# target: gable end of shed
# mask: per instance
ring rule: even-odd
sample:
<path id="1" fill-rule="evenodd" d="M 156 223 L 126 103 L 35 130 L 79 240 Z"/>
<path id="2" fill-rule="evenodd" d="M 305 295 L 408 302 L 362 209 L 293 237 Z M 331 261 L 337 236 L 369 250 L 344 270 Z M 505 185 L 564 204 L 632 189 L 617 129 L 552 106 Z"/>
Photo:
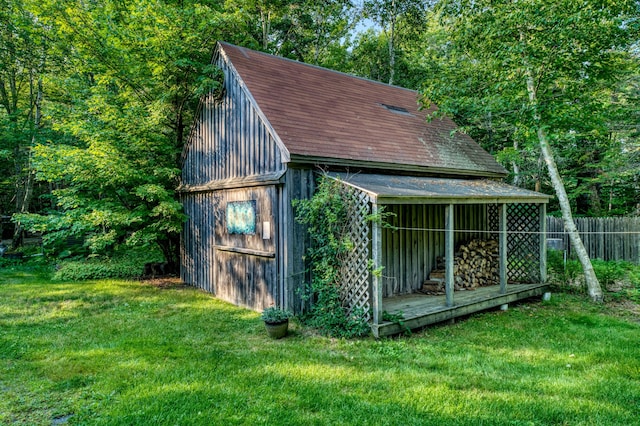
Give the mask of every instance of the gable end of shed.
<path id="1" fill-rule="evenodd" d="M 289 154 L 230 61 L 226 57 L 222 48 L 218 46 L 211 62 L 222 72 L 222 87 L 212 90 L 201 98 L 197 113 L 182 155 L 182 184 L 179 190 L 185 192 L 221 181 L 240 180 L 252 177 L 258 179 L 262 176 L 271 176 L 284 173 L 289 158 Z"/>

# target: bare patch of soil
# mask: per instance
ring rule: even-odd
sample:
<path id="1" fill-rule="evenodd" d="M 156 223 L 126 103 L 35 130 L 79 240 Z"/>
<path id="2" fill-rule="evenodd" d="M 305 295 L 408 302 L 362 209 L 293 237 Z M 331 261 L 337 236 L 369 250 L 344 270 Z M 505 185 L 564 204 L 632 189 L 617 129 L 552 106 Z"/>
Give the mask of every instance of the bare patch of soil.
<path id="1" fill-rule="evenodd" d="M 156 287 L 160 289 L 179 289 L 188 287 L 179 277 L 173 276 L 162 276 L 164 277 L 144 278 L 139 281 L 144 284 L 149 285 Z"/>
<path id="2" fill-rule="evenodd" d="M 640 323 L 640 303 L 631 300 L 625 299 L 615 300 L 607 303 L 608 306 L 614 314 L 621 317 L 628 318 L 635 322 Z"/>

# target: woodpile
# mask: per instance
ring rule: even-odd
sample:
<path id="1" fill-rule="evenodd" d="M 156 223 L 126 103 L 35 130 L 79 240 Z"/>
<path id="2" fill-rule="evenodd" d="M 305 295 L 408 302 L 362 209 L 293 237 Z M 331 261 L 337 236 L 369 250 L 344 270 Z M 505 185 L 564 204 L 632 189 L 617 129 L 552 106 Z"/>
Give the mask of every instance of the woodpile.
<path id="1" fill-rule="evenodd" d="M 495 240 L 482 240 L 476 239 L 460 246 L 455 254 L 453 264 L 454 290 L 473 290 L 481 286 L 499 285 L 499 243 Z M 445 294 L 445 265 L 444 258 L 438 257 L 436 261 L 436 266 L 430 274 L 428 279 L 423 282 L 422 292 L 430 294 Z"/>

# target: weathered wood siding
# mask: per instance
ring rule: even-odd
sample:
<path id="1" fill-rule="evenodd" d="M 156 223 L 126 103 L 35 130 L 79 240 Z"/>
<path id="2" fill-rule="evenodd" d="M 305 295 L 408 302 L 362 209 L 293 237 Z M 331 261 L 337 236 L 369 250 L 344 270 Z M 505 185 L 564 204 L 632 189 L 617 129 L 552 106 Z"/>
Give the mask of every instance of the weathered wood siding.
<path id="1" fill-rule="evenodd" d="M 278 224 L 276 207 L 279 203 L 278 188 L 274 185 L 233 190 L 223 190 L 183 194 L 183 203 L 185 211 L 189 218 L 184 226 L 181 276 L 184 282 L 213 293 L 221 299 L 242 306 L 257 310 L 279 303 L 281 292 L 279 288 L 277 247 L 278 243 Z M 254 234 L 230 234 L 227 229 L 226 208 L 230 201 L 256 201 L 256 228 Z"/>
<path id="2" fill-rule="evenodd" d="M 300 292 L 310 278 L 304 258 L 310 241 L 306 226 L 299 223 L 295 220 L 295 212 L 292 205 L 293 200 L 311 199 L 315 189 L 315 173 L 309 169 L 287 169 L 282 200 L 280 221 L 287 226 L 283 226 L 281 249 L 283 255 L 282 272 L 284 279 L 284 304 L 299 314 L 305 310 L 305 303 L 302 299 Z"/>
<path id="3" fill-rule="evenodd" d="M 282 151 L 248 94 L 231 68 L 225 61 L 218 57 L 214 61 L 224 73 L 224 91 L 221 97 L 215 93 L 210 93 L 203 98 L 183 156 L 182 183 L 186 185 L 201 185 L 214 181 L 270 174 L 284 170 L 285 166 L 282 162 Z"/>
<path id="4" fill-rule="evenodd" d="M 218 191 L 220 206 L 215 215 L 215 250 L 216 296 L 237 305 L 259 310 L 278 303 L 280 296 L 277 269 L 277 216 L 278 192 L 275 186 Z M 228 203 L 236 201 L 251 201 L 256 201 L 256 228 L 254 234 L 230 234 L 227 228 L 226 207 Z"/>
<path id="5" fill-rule="evenodd" d="M 214 241 L 214 213 L 219 205 L 213 192 L 203 193 L 182 194 L 182 202 L 184 211 L 188 218 L 183 227 L 181 243 L 181 278 L 183 282 L 196 286 L 210 292 L 215 293 L 214 282 L 214 272 L 211 259 L 213 254 Z"/>
<path id="6" fill-rule="evenodd" d="M 590 257 L 604 260 L 627 261 L 640 264 L 640 217 L 613 217 L 611 218 L 575 218 L 574 221 L 582 239 L 584 245 Z M 547 238 L 562 239 L 565 249 L 570 257 L 573 250 L 568 235 L 565 231 L 563 219 L 555 217 L 547 217 Z"/>
<path id="7" fill-rule="evenodd" d="M 288 155 L 274 138 L 270 127 L 230 65 L 218 55 L 213 62 L 224 72 L 224 91 L 209 94 L 203 98 L 182 159 L 182 198 L 185 214 L 189 217 L 183 228 L 181 276 L 184 282 L 213 293 L 218 297 L 237 305 L 259 310 L 274 304 L 281 306 L 284 299 L 280 261 L 282 256 L 278 254 L 281 198 L 282 187 L 271 184 L 275 176 L 284 172 L 286 165 L 282 160 Z M 256 201 L 256 231 L 254 235 L 230 234 L 227 230 L 225 214 L 228 201 Z M 269 236 L 265 239 L 264 222 L 269 222 Z M 248 178 L 252 179 L 249 187 L 245 187 Z"/>
<path id="8" fill-rule="evenodd" d="M 386 228 L 382 230 L 382 263 L 384 267 L 382 273 L 383 297 L 412 293 L 421 288 L 424 281 L 435 266 L 437 256 L 443 256 L 445 252 L 445 205 L 387 205 L 384 210 L 396 215 L 388 221 L 398 229 Z M 479 231 L 487 230 L 486 205 L 455 205 L 454 209 L 455 221 L 454 246 L 475 238 L 488 238 L 487 234 Z"/>

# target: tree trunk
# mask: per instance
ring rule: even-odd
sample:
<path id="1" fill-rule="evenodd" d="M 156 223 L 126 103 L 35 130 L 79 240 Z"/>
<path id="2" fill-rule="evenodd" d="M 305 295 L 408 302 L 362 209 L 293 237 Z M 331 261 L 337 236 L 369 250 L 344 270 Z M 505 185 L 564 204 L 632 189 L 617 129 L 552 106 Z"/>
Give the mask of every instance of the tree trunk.
<path id="1" fill-rule="evenodd" d="M 394 39 L 395 35 L 396 13 L 396 5 L 395 0 L 392 0 L 392 7 L 390 23 L 390 33 L 388 38 L 389 60 L 389 85 L 392 85 L 394 83 L 395 71 L 395 52 Z"/>
<path id="2" fill-rule="evenodd" d="M 521 183 L 520 170 L 519 166 L 517 162 L 518 161 L 513 160 L 512 163 L 512 168 L 514 176 L 513 181 L 514 185 L 519 187 Z M 514 139 L 513 146 L 515 151 L 518 152 L 519 146 L 517 139 Z"/>
<path id="3" fill-rule="evenodd" d="M 31 144 L 27 149 L 25 163 L 26 175 L 22 183 L 22 188 L 19 187 L 19 178 L 16 184 L 16 212 L 21 213 L 28 213 L 33 196 L 34 183 L 35 173 L 32 167 L 31 160 L 31 149 L 35 144 L 41 121 L 41 107 L 43 92 L 43 86 L 42 79 L 38 78 L 36 89 L 36 95 L 33 104 L 35 110 L 33 131 L 31 137 Z M 24 230 L 21 222 L 16 222 L 12 242 L 12 249 L 16 249 L 23 245 Z M 16 160 L 19 165 L 20 159 L 19 146 L 16 155 Z"/>
<path id="4" fill-rule="evenodd" d="M 561 210 L 566 232 L 568 233 L 572 246 L 582 265 L 588 293 L 592 300 L 596 302 L 603 302 L 603 293 L 599 282 L 596 276 L 588 254 L 584 246 L 573 219 L 570 205 L 566 191 L 555 161 L 552 150 L 542 125 L 540 116 L 537 110 L 537 96 L 534 81 L 531 70 L 527 68 L 527 89 L 530 101 L 534 109 L 534 120 L 537 125 L 537 135 L 543 158 L 547 166 L 547 169 L 557 196 Z"/>
<path id="5" fill-rule="evenodd" d="M 18 190 L 17 210 L 16 211 L 20 213 L 27 213 L 32 200 L 34 180 L 34 174 L 29 164 L 29 169 L 23 183 L 22 194 L 20 194 Z M 24 242 L 24 228 L 20 222 L 16 222 L 11 245 L 13 250 L 14 250 L 22 246 Z"/>
<path id="6" fill-rule="evenodd" d="M 168 237 L 158 241 L 158 244 L 162 252 L 164 257 L 167 264 L 166 272 L 170 274 L 179 274 L 180 264 L 180 238 L 179 234 L 170 233 L 166 236 Z"/>
<path id="7" fill-rule="evenodd" d="M 270 31 L 270 19 L 271 11 L 265 11 L 261 8 L 260 12 L 262 23 L 262 35 L 263 49 L 266 53 L 268 50 L 268 39 Z"/>

